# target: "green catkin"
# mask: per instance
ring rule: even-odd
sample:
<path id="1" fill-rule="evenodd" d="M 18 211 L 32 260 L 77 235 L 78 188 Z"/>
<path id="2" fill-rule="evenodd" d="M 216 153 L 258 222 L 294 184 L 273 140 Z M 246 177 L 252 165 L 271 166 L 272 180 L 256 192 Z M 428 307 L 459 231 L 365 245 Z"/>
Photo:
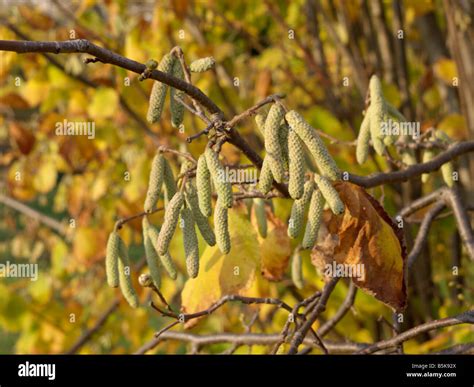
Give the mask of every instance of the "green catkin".
<path id="1" fill-rule="evenodd" d="M 195 224 L 191 210 L 187 207 L 183 207 L 180 214 L 181 220 L 181 225 L 183 233 L 183 241 L 186 260 L 186 264 L 188 275 L 192 278 L 197 277 L 199 270 L 199 250 L 198 241 L 195 229 Z"/>
<path id="2" fill-rule="evenodd" d="M 183 121 L 185 106 L 175 99 L 176 96 L 182 100 L 184 97 L 185 93 L 179 89 L 171 88 L 170 93 L 170 101 L 171 121 L 172 127 L 179 128 Z M 172 73 L 176 78 L 180 79 L 184 78 L 183 70 L 180 61 L 176 60 L 174 63 Z"/>
<path id="3" fill-rule="evenodd" d="M 302 228 L 304 220 L 304 215 L 307 207 L 310 201 L 314 187 L 314 183 L 310 180 L 305 183 L 303 195 L 298 199 L 294 201 L 292 206 L 288 229 L 287 233 L 290 238 L 296 238 L 300 235 Z"/>
<path id="4" fill-rule="evenodd" d="M 216 236 L 217 245 L 220 251 L 224 254 L 228 254 L 231 248 L 231 244 L 228 226 L 228 210 L 226 206 L 218 199 L 216 203 L 214 215 L 214 224 Z"/>
<path id="5" fill-rule="evenodd" d="M 334 160 L 329 153 L 324 143 L 319 136 L 314 128 L 308 123 L 304 119 L 300 114 L 295 111 L 289 111 L 285 117 L 288 123 L 306 145 L 316 162 L 317 166 L 323 175 L 326 176 L 332 180 L 336 180 L 339 176 L 339 170 Z"/>
<path id="6" fill-rule="evenodd" d="M 294 284 L 298 289 L 302 289 L 304 286 L 304 282 L 302 272 L 302 257 L 300 253 L 299 249 L 296 249 L 292 256 L 291 269 L 291 274 L 292 280 Z"/>
<path id="7" fill-rule="evenodd" d="M 413 149 L 407 147 L 401 149 L 400 154 L 402 158 L 402 162 L 406 165 L 409 166 L 417 164 L 417 160 L 416 155 Z M 408 144 L 412 141 L 412 137 L 407 135 L 403 135 L 401 138 L 402 143 L 404 144 Z"/>
<path id="8" fill-rule="evenodd" d="M 167 85 L 164 83 L 158 81 L 154 81 L 152 89 L 150 96 L 148 113 L 147 114 L 147 119 L 151 124 L 158 122 L 160 118 L 162 113 L 167 91 Z M 162 59 L 158 67 L 158 70 L 167 73 L 172 73 L 173 65 L 175 60 L 175 56 L 171 54 L 166 54 Z"/>
<path id="9" fill-rule="evenodd" d="M 387 116 L 387 108 L 385 104 L 385 100 L 383 95 L 381 82 L 377 76 L 373 75 L 370 80 L 369 86 L 370 94 L 370 106 L 367 112 L 370 116 L 370 130 L 373 146 L 377 154 L 382 155 L 384 154 L 385 146 L 384 141 L 384 136 L 382 132 L 382 124 L 385 120 Z"/>
<path id="10" fill-rule="evenodd" d="M 214 246 L 216 242 L 214 232 L 209 224 L 207 217 L 203 215 L 200 209 L 198 199 L 198 195 L 194 186 L 189 186 L 191 187 L 186 193 L 186 202 L 193 214 L 194 219 L 202 236 L 206 242 L 210 246 Z"/>
<path id="11" fill-rule="evenodd" d="M 253 206 L 257 223 L 258 232 L 262 238 L 266 238 L 267 236 L 267 220 L 266 216 L 265 203 L 263 199 L 261 198 L 256 198 L 254 199 L 253 200 Z"/>
<path id="12" fill-rule="evenodd" d="M 171 166 L 165 158 L 164 175 L 164 184 L 165 198 L 165 202 L 168 203 L 175 194 L 177 190 L 177 188 L 173 172 Z"/>
<path id="13" fill-rule="evenodd" d="M 154 157 L 152 163 L 149 179 L 148 188 L 144 205 L 145 212 L 152 212 L 155 208 L 157 202 L 159 198 L 164 178 L 165 162 L 165 158 L 161 153 L 157 153 Z"/>
<path id="14" fill-rule="evenodd" d="M 170 242 L 174 234 L 179 217 L 179 213 L 184 201 L 184 196 L 182 192 L 178 191 L 169 202 L 166 209 L 162 226 L 159 235 L 157 243 L 157 251 L 160 256 L 164 255 L 168 250 Z"/>
<path id="15" fill-rule="evenodd" d="M 109 286 L 114 288 L 118 287 L 119 283 L 118 266 L 119 248 L 120 238 L 117 232 L 114 231 L 110 233 L 107 244 L 106 253 L 106 270 L 107 282 Z"/>
<path id="16" fill-rule="evenodd" d="M 341 200 L 338 193 L 329 180 L 323 176 L 315 174 L 314 176 L 314 180 L 320 191 L 322 195 L 328 204 L 331 210 L 334 214 L 339 215 L 343 213 L 345 209 L 344 203 Z"/>
<path id="17" fill-rule="evenodd" d="M 385 104 L 387 111 L 388 115 L 394 119 L 399 122 L 406 122 L 407 120 L 403 114 L 394 106 L 388 102 L 385 102 Z"/>
<path id="18" fill-rule="evenodd" d="M 265 194 L 266 194 L 271 190 L 273 183 L 273 177 L 269 164 L 268 159 L 266 156 L 263 161 L 262 167 L 260 172 L 258 186 L 259 191 Z"/>
<path id="19" fill-rule="evenodd" d="M 206 159 L 205 155 L 203 153 L 198 160 L 196 172 L 196 180 L 198 200 L 199 204 L 199 208 L 201 212 L 205 217 L 210 217 L 212 210 L 212 192 L 210 172 L 207 166 Z"/>
<path id="20" fill-rule="evenodd" d="M 300 139 L 294 130 L 290 129 L 288 136 L 288 144 L 289 166 L 289 190 L 290 196 L 294 199 L 299 199 L 303 195 L 305 171 L 306 167 L 304 146 Z"/>
<path id="21" fill-rule="evenodd" d="M 433 159 L 436 155 L 436 153 L 434 149 L 424 149 L 422 157 L 422 163 L 428 162 Z M 428 182 L 430 177 L 430 173 L 423 173 L 421 177 L 421 179 L 423 183 L 427 183 Z"/>
<path id="22" fill-rule="evenodd" d="M 131 268 L 127 248 L 122 240 L 123 239 L 119 239 L 119 258 L 118 262 L 119 282 L 120 288 L 124 297 L 132 308 L 136 308 L 138 305 L 138 298 L 135 290 L 132 283 L 131 276 Z"/>
<path id="23" fill-rule="evenodd" d="M 171 279 L 175 280 L 177 277 L 177 270 L 175 265 L 168 252 L 164 254 L 159 256 L 161 263 L 170 277 Z M 147 231 L 148 236 L 156 253 L 158 252 L 158 247 L 159 229 L 153 225 L 149 224 Z"/>
<path id="24" fill-rule="evenodd" d="M 369 154 L 370 127 L 370 123 L 369 114 L 366 113 L 362 121 L 359 132 L 357 140 L 356 153 L 356 158 L 358 163 L 361 164 L 365 163 Z"/>
<path id="25" fill-rule="evenodd" d="M 307 222 L 303 239 L 302 244 L 303 249 L 312 249 L 317 239 L 318 233 L 322 218 L 324 206 L 324 199 L 319 190 L 313 190 L 308 212 Z"/>
<path id="26" fill-rule="evenodd" d="M 142 221 L 143 235 L 143 242 L 145 251 L 145 255 L 151 278 L 156 288 L 160 288 L 161 280 L 160 259 L 154 247 L 149 235 L 149 228 L 153 227 L 145 216 Z M 158 235 L 158 231 L 156 231 L 156 235 Z"/>
<path id="27" fill-rule="evenodd" d="M 265 158 L 267 158 L 273 176 L 276 182 L 281 183 L 283 182 L 284 174 L 284 169 L 282 152 L 280 140 L 280 134 L 281 122 L 284 116 L 285 111 L 282 105 L 276 102 L 270 109 L 265 122 L 265 136 L 264 134 L 265 149 L 267 154 Z"/>
<path id="28" fill-rule="evenodd" d="M 190 64 L 189 68 L 191 72 L 201 73 L 209 70 L 213 68 L 215 64 L 215 59 L 212 57 L 204 57 L 206 58 L 201 58 L 194 61 Z"/>
<path id="29" fill-rule="evenodd" d="M 218 154 L 210 148 L 206 148 L 205 152 L 206 162 L 207 166 L 213 179 L 214 185 L 216 189 L 219 201 L 221 199 L 221 204 L 228 208 L 232 208 L 233 200 L 232 186 L 230 182 L 226 181 L 226 175 L 225 170 L 223 166 L 219 160 Z"/>

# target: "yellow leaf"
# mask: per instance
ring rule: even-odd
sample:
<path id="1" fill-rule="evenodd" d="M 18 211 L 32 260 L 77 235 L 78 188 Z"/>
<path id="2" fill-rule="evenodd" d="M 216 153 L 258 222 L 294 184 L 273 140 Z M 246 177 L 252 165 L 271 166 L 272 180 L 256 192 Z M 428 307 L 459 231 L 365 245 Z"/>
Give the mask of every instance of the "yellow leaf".
<path id="1" fill-rule="evenodd" d="M 107 88 L 98 88 L 95 92 L 92 99 L 91 103 L 88 109 L 88 113 L 91 117 L 93 119 L 109 118 L 117 113 L 118 103 L 118 95 L 115 89 Z"/>
<path id="2" fill-rule="evenodd" d="M 322 227 L 320 234 L 320 240 L 313 250 L 311 256 L 313 264 L 324 273 L 328 274 L 335 269 L 344 269 L 348 271 L 337 276 L 350 276 L 352 280 L 357 286 L 398 311 L 406 306 L 405 266 L 406 262 L 406 253 L 401 232 L 392 222 L 390 218 L 377 201 L 360 187 L 346 182 L 339 182 L 334 185 L 346 207 L 344 214 L 337 216 L 326 210 L 324 216 L 324 223 L 326 227 Z"/>
<path id="3" fill-rule="evenodd" d="M 464 117 L 460 114 L 454 113 L 456 114 L 451 114 L 444 117 L 440 123 L 438 124 L 437 129 L 444 131 L 450 137 L 455 140 L 465 140 L 468 136 L 468 132 L 466 122 Z"/>
<path id="4" fill-rule="evenodd" d="M 453 79 L 458 76 L 457 70 L 455 62 L 451 59 L 441 58 L 433 65 L 433 68 L 435 75 L 448 85 L 453 86 Z"/>
<path id="5" fill-rule="evenodd" d="M 40 160 L 40 164 L 38 169 L 33 178 L 33 186 L 38 192 L 42 193 L 46 193 L 55 187 L 57 179 L 57 169 L 55 164 L 53 160 L 44 159 Z"/>
<path id="6" fill-rule="evenodd" d="M 251 286 L 255 278 L 259 265 L 260 252 L 256 235 L 250 222 L 243 216 L 232 209 L 229 213 L 229 223 L 232 247 L 230 253 L 222 256 L 217 246 L 207 247 L 200 259 L 200 268 L 198 277 L 187 281 L 182 293 L 182 310 L 186 313 L 192 313 L 206 309 L 225 295 L 240 294 Z M 185 327 L 192 327 L 197 320 L 190 320 Z"/>

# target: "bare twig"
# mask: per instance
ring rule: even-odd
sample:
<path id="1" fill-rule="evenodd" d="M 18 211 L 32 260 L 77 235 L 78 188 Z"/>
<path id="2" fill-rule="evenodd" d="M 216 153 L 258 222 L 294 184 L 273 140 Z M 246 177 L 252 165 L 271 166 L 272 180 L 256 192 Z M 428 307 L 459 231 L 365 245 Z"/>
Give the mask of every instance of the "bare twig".
<path id="1" fill-rule="evenodd" d="M 450 317 L 432 321 L 419 325 L 400 334 L 389 339 L 378 342 L 358 352 L 360 354 L 371 354 L 387 348 L 393 347 L 401 343 L 411 339 L 420 334 L 426 332 L 436 329 L 462 324 L 474 324 L 474 310 L 470 310 L 454 317 Z"/>

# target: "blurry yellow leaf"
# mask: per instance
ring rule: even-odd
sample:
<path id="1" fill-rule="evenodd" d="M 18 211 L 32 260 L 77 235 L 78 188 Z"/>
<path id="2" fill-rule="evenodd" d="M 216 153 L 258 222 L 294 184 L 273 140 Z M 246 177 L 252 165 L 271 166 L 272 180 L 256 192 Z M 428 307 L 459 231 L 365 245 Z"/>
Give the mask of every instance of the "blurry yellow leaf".
<path id="1" fill-rule="evenodd" d="M 53 160 L 49 159 L 40 160 L 38 168 L 36 172 L 33 177 L 33 186 L 35 190 L 41 193 L 46 193 L 55 187 L 57 179 L 57 171 L 56 166 Z"/>
<path id="2" fill-rule="evenodd" d="M 105 231 L 90 227 L 81 227 L 76 230 L 74 237 L 73 250 L 74 258 L 84 264 L 88 263 L 89 265 L 93 263 L 93 261 L 97 261 L 103 258 L 106 240 Z"/>
<path id="3" fill-rule="evenodd" d="M 457 77 L 457 70 L 455 62 L 451 59 L 441 58 L 433 65 L 434 72 L 436 76 L 442 80 L 447 84 L 451 86 L 453 85 L 453 78 Z"/>
<path id="4" fill-rule="evenodd" d="M 46 81 L 42 81 L 35 79 L 28 80 L 20 89 L 20 92 L 22 96 L 31 106 L 35 106 L 42 102 L 44 98 L 48 95 L 50 88 L 50 84 Z"/>
<path id="5" fill-rule="evenodd" d="M 31 281 L 31 285 L 29 287 L 29 292 L 33 299 L 38 303 L 43 304 L 50 301 L 52 290 L 52 285 L 51 278 L 44 272 L 38 272 L 37 281 Z"/>
<path id="6" fill-rule="evenodd" d="M 109 118 L 116 114 L 118 106 L 118 95 L 115 89 L 107 88 L 98 88 L 93 95 L 93 97 L 88 109 L 88 113 L 92 119 Z"/>
<path id="7" fill-rule="evenodd" d="M 351 269 L 353 274 L 351 279 L 357 286 L 398 311 L 406 306 L 406 291 L 405 276 L 406 254 L 400 230 L 392 222 L 379 203 L 360 187 L 346 182 L 339 182 L 334 185 L 346 207 L 344 214 L 338 216 L 327 210 L 324 215 L 326 227 L 320 231 L 320 240 L 312 252 L 312 260 L 314 265 L 323 272 L 328 269 L 329 264 L 333 269 L 336 263 L 342 269 Z M 354 273 L 360 274 L 359 278 Z"/>
<path id="8" fill-rule="evenodd" d="M 456 114 L 451 114 L 444 117 L 442 121 L 437 125 L 437 129 L 444 131 L 447 134 L 454 140 L 465 140 L 468 136 L 468 132 L 466 122 L 464 116 L 460 114 L 454 113 Z"/>
<path id="9" fill-rule="evenodd" d="M 200 259 L 200 269 L 198 277 L 194 279 L 188 279 L 182 293 L 182 310 L 186 313 L 193 313 L 207 308 L 220 299 L 223 295 L 239 294 L 249 288 L 254 280 L 259 266 L 260 253 L 257 238 L 252 226 L 248 220 L 233 210 L 229 210 L 229 222 L 232 248 L 228 255 L 222 255 L 217 246 L 207 247 Z M 186 325 L 189 327 L 195 324 L 197 320 L 192 320 Z"/>

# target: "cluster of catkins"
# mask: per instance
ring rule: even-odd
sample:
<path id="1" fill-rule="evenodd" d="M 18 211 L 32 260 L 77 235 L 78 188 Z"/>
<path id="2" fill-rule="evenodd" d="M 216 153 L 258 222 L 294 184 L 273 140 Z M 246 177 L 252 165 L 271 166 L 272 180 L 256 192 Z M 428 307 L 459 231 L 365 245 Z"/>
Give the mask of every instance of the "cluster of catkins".
<path id="1" fill-rule="evenodd" d="M 266 118 L 259 114 L 255 117 L 257 124 L 264 138 L 266 152 L 260 174 L 258 187 L 261 192 L 268 193 L 272 186 L 274 180 L 279 183 L 288 182 L 288 190 L 293 202 L 288 229 L 288 235 L 292 238 L 297 238 L 302 232 L 305 214 L 308 207 L 308 215 L 301 247 L 305 249 L 311 249 L 316 241 L 325 202 L 336 215 L 344 212 L 344 205 L 331 182 L 339 178 L 340 172 L 337 166 L 317 132 L 300 114 L 295 111 L 286 112 L 285 108 L 278 102 L 271 106 Z M 315 173 L 307 180 L 308 163 L 307 149 L 316 163 L 320 173 Z"/>
<path id="2" fill-rule="evenodd" d="M 416 140 L 414 137 L 404 133 L 398 134 L 393 133 L 391 134 L 386 133 L 382 130 L 383 124 L 388 129 L 388 120 L 391 119 L 399 123 L 407 122 L 406 118 L 392 105 L 386 100 L 383 94 L 380 80 L 375 74 L 370 78 L 369 89 L 370 103 L 361 124 L 357 140 L 356 153 L 356 158 L 359 164 L 363 164 L 368 159 L 370 142 L 378 155 L 383 155 L 385 151 L 385 147 L 394 144 L 398 139 L 403 146 L 399 151 L 403 163 L 408 166 L 417 164 L 416 152 L 408 145 Z M 443 131 L 436 130 L 429 136 L 424 138 L 424 141 L 439 141 L 443 146 L 447 146 L 453 141 Z M 453 172 L 453 167 L 451 162 L 443 164 L 441 168 L 443 178 L 447 185 L 451 187 L 454 182 L 452 174 Z M 422 162 L 426 162 L 435 157 L 437 153 L 434 148 L 426 148 L 423 150 Z M 425 182 L 429 179 L 429 174 L 422 174 L 422 181 Z"/>
<path id="3" fill-rule="evenodd" d="M 162 114 L 167 93 L 168 85 L 159 81 L 155 81 L 152 88 L 149 101 L 149 107 L 147 115 L 147 119 L 150 123 L 154 123 L 158 122 Z M 169 53 L 164 55 L 159 64 L 152 60 L 147 62 L 147 70 L 149 71 L 157 67 L 159 71 L 172 75 L 177 78 L 183 79 L 184 75 L 181 62 L 173 50 Z M 184 115 L 184 106 L 175 98 L 182 99 L 184 96 L 184 92 L 175 88 L 171 88 L 170 95 L 170 100 L 171 122 L 172 126 L 177 128 L 182 124 Z M 214 67 L 215 61 L 213 57 L 205 57 L 192 62 L 189 67 L 189 71 L 199 73 L 204 72 Z"/>

